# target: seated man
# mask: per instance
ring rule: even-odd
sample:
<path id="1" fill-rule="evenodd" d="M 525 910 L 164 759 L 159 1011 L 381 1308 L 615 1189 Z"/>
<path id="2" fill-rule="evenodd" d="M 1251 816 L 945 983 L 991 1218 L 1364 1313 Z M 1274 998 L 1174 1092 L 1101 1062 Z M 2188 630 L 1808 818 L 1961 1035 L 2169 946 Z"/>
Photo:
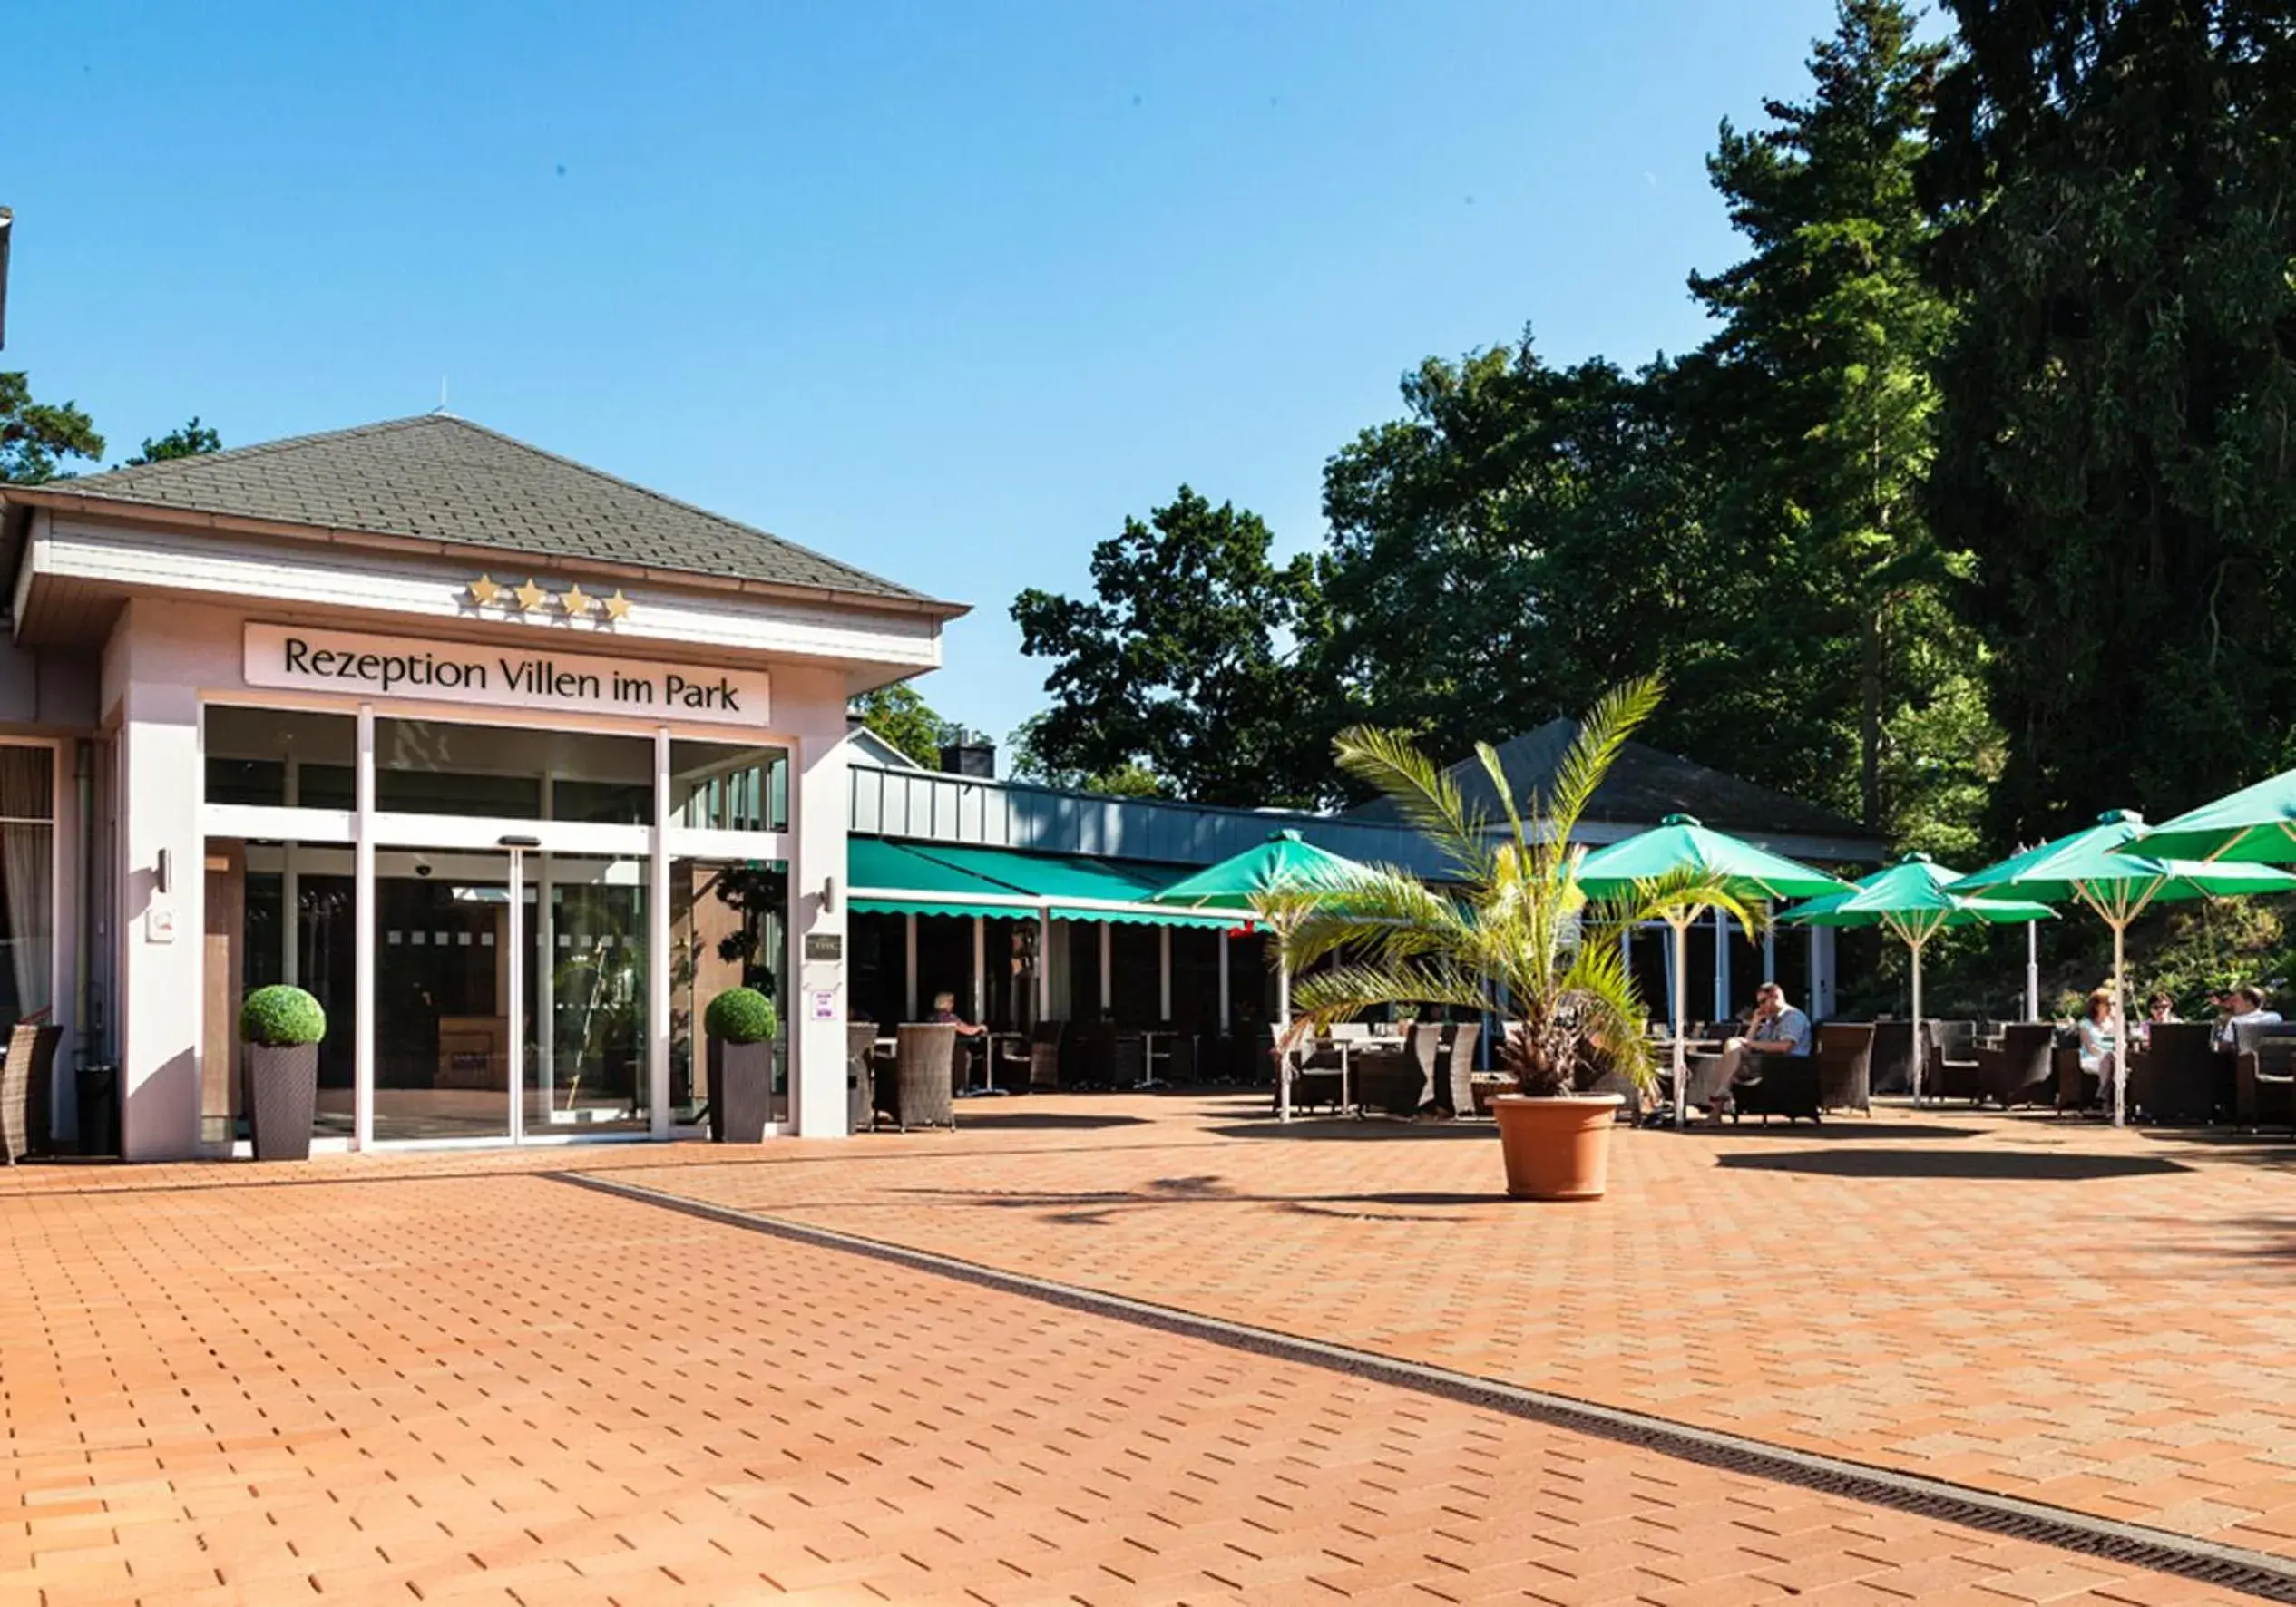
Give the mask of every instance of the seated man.
<path id="1" fill-rule="evenodd" d="M 1805 1013 L 1789 1004 L 1779 983 L 1765 981 L 1756 993 L 1756 1008 L 1744 1037 L 1730 1038 L 1723 1049 L 1720 1085 L 1708 1103 L 1708 1122 L 1718 1123 L 1733 1110 L 1732 1085 L 1759 1076 L 1745 1065 L 1748 1053 L 1808 1056 L 1812 1051 L 1812 1027 Z"/>
<path id="2" fill-rule="evenodd" d="M 2242 985 L 2233 990 L 2229 997 L 2233 1011 L 2221 1025 L 2217 1042 L 2229 1047 L 2237 1042 L 2236 1028 L 2245 1025 L 2280 1024 L 2282 1018 L 2279 1013 L 2264 1008 L 2264 996 L 2262 989 L 2253 985 Z"/>

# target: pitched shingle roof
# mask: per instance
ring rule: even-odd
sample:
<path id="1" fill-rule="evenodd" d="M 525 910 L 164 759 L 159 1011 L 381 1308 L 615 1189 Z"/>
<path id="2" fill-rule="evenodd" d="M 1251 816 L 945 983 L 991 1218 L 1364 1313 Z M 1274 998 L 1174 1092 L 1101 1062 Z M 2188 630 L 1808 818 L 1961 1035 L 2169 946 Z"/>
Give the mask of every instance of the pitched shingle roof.
<path id="1" fill-rule="evenodd" d="M 1718 829 L 1740 833 L 1861 838 L 1871 835 L 1854 822 L 1827 808 L 1631 740 L 1624 745 L 1586 814 L 1589 820 L 1642 826 L 1656 825 L 1668 813 L 1688 813 Z M 1530 791 L 1549 794 L 1561 758 L 1577 735 L 1578 722 L 1560 717 L 1498 745 L 1502 770 L 1519 804 Z M 1494 817 L 1500 813 L 1496 796 L 1480 761 L 1470 757 L 1449 768 L 1467 804 Z M 1376 821 L 1401 819 L 1395 805 L 1382 798 L 1349 812 L 1352 818 Z"/>
<path id="2" fill-rule="evenodd" d="M 918 603 L 924 595 L 760 531 L 640 487 L 451 415 L 430 414 L 117 470 L 47 487 L 66 495 L 328 529 L 414 537 L 559 560 L 604 562 Z"/>

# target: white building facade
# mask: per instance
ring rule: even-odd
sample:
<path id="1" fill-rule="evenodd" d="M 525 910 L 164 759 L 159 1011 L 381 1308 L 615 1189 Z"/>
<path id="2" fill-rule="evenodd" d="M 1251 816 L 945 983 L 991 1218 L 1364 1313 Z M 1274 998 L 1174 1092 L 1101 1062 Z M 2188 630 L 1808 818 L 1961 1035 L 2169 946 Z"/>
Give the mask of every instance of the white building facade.
<path id="1" fill-rule="evenodd" d="M 775 1130 L 812 1136 L 847 1131 L 845 919 L 848 697 L 937 666 L 949 605 L 442 414 L 31 488 L 0 488 L 5 557 L 14 563 L 12 638 L 0 677 L 1 1007 L 64 1028 L 44 1124 L 59 1144 L 73 1138 L 76 1073 L 116 1066 L 121 1153 L 132 1160 L 231 1154 L 245 1144 L 237 1008 L 253 986 L 294 982 L 327 1009 L 314 1144 L 342 1148 L 667 1137 L 693 1129 L 708 1098 L 701 1018 L 716 991 L 743 982 L 774 996 L 784 1019 Z"/>

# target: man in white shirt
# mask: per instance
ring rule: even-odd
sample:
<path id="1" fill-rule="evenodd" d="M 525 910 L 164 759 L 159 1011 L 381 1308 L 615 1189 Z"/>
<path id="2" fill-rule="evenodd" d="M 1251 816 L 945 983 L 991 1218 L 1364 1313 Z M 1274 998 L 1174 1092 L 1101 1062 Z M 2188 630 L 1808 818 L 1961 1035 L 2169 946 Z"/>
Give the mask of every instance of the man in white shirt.
<path id="1" fill-rule="evenodd" d="M 2217 1040 L 2221 1045 L 2231 1046 L 2237 1042 L 2237 1028 L 2242 1026 L 2281 1024 L 2282 1017 L 2277 1012 L 2264 1008 L 2264 997 L 2261 989 L 2252 985 L 2244 985 L 2233 990 L 2231 997 L 2235 1012 L 2228 1017 L 2220 1028 Z"/>
<path id="2" fill-rule="evenodd" d="M 1729 1039 L 1723 1051 L 1719 1082 L 1708 1107 L 1708 1121 L 1718 1122 L 1732 1110 L 1732 1086 L 1748 1074 L 1744 1068 L 1745 1057 L 1750 1053 L 1805 1057 L 1812 1053 L 1812 1025 L 1805 1013 L 1790 1005 L 1779 983 L 1764 982 L 1756 993 L 1756 1008 L 1744 1037 Z"/>

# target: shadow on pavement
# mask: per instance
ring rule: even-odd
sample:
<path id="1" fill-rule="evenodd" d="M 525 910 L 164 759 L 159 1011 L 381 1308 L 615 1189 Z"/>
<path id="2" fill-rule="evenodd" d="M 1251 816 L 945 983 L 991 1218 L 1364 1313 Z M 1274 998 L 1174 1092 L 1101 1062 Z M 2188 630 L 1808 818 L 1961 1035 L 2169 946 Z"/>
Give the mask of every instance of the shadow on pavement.
<path id="1" fill-rule="evenodd" d="M 1147 1118 L 1135 1115 L 1038 1110 L 1001 1111 L 976 1099 L 961 1105 L 958 1115 L 958 1131 L 964 1133 L 982 1131 L 1077 1131 L 1149 1125 Z"/>
<path id="2" fill-rule="evenodd" d="M 2084 1181 L 2187 1172 L 2193 1168 L 2168 1157 L 2089 1154 L 1982 1149 L 1925 1150 L 1844 1146 L 1827 1149 L 1720 1155 L 1715 1164 L 1724 1169 L 1774 1171 L 1850 1178 L 1922 1178 L 1996 1181 Z"/>

